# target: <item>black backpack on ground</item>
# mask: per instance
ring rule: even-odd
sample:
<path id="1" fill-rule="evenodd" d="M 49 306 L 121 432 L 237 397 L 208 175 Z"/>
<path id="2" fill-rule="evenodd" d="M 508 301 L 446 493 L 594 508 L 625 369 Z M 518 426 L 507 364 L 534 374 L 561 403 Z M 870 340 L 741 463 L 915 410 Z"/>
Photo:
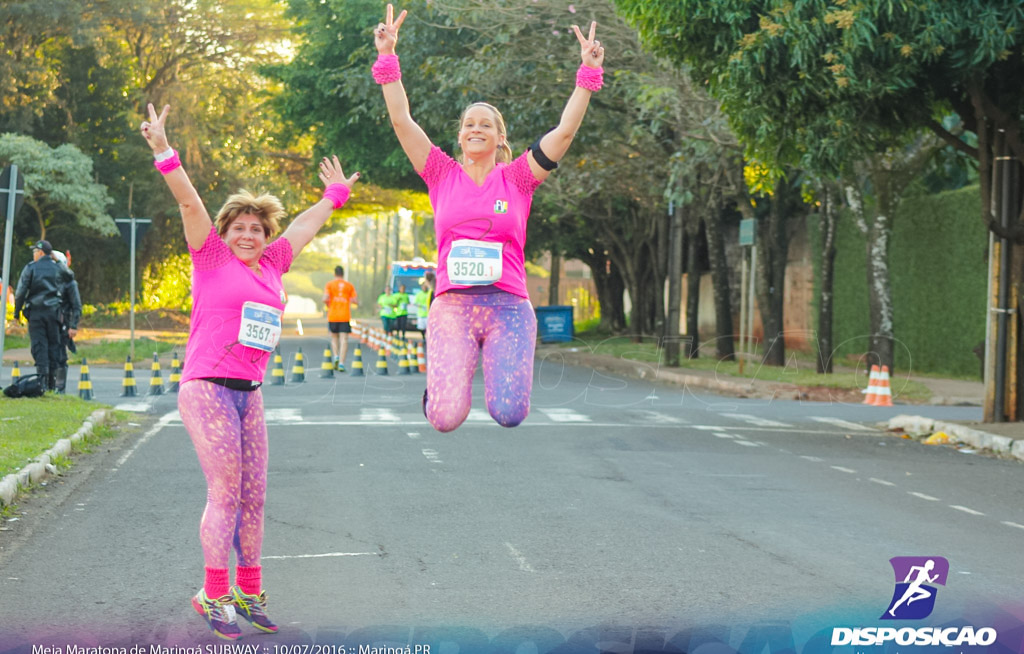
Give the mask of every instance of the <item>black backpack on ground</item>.
<path id="1" fill-rule="evenodd" d="M 41 397 L 44 393 L 43 383 L 38 374 L 31 374 L 22 376 L 16 381 L 3 389 L 4 395 L 10 398 L 29 397 Z"/>

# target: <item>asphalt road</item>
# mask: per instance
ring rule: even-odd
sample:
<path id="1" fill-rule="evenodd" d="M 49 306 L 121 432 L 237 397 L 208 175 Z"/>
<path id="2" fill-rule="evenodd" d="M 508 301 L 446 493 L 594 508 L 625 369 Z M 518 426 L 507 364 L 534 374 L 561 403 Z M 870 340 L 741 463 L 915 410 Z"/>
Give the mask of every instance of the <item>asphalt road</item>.
<path id="1" fill-rule="evenodd" d="M 1021 604 L 1020 580 L 1024 578 L 1024 480 L 1020 463 L 923 445 L 879 431 L 878 422 L 906 409 L 716 397 L 564 366 L 554 359 L 537 362 L 532 415 L 517 429 L 498 428 L 485 413 L 479 383 L 468 422 L 450 435 L 433 431 L 420 412 L 423 375 L 375 375 L 372 354 L 364 356 L 367 376 L 319 379 L 319 355 L 325 341 L 306 340 L 307 381 L 264 387 L 271 451 L 263 564 L 272 615 L 283 628 L 277 636 L 263 636 L 242 624 L 253 654 L 300 654 L 274 647 L 299 642 L 347 646 L 323 654 L 360 654 L 358 646 L 431 646 L 433 654 L 475 651 L 559 651 L 664 651 L 716 639 L 743 651 L 759 651 L 757 637 L 805 640 L 831 624 L 875 624 L 894 593 L 893 556 L 935 556 L 949 559 L 949 579 L 936 600 L 935 619 L 955 622 L 977 614 L 989 619 Z M 190 441 L 177 417 L 175 394 L 116 399 L 122 374 L 116 369 L 93 369 L 97 398 L 138 411 L 135 428 L 75 465 L 71 472 L 21 504 L 27 514 L 0 534 L 0 652 L 30 651 L 43 645 L 109 646 L 160 643 L 190 648 L 218 642 L 187 603 L 203 580 L 197 531 L 206 489 Z M 978 408 L 915 407 L 915 413 L 945 419 L 975 419 Z M 149 371 L 136 371 L 141 394 Z"/>

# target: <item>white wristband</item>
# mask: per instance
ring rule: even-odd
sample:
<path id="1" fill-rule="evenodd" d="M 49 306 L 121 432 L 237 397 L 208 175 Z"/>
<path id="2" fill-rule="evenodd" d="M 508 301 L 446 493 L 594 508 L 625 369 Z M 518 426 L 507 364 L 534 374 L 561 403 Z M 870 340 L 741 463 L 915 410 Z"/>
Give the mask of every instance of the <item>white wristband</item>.
<path id="1" fill-rule="evenodd" d="M 171 158 L 174 154 L 174 149 L 169 147 L 168 149 L 162 152 L 155 155 L 154 156 L 156 162 L 160 162 Z"/>

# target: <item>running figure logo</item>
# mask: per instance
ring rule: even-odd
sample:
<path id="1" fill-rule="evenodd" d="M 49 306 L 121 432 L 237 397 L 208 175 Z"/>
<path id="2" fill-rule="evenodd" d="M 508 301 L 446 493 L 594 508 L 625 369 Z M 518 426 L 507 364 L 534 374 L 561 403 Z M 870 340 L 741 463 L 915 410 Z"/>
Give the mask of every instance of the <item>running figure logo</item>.
<path id="1" fill-rule="evenodd" d="M 948 561 L 942 557 L 896 557 L 889 559 L 894 571 L 896 583 L 893 597 L 888 608 L 880 619 L 922 619 L 930 615 L 934 607 L 937 590 L 933 584 L 945 585 L 949 568 Z"/>

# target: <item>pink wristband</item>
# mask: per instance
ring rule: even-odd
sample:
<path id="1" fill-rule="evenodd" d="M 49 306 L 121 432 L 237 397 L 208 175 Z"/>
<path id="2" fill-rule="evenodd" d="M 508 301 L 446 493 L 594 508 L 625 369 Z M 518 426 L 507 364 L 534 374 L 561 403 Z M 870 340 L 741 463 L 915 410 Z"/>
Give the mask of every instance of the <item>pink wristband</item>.
<path id="1" fill-rule="evenodd" d="M 350 188 L 344 184 L 337 183 L 333 183 L 326 188 L 323 194 L 323 198 L 331 201 L 335 209 L 342 207 L 350 196 Z"/>
<path id="2" fill-rule="evenodd" d="M 178 152 L 174 151 L 172 157 L 159 161 L 154 161 L 154 166 L 159 170 L 161 174 L 166 175 L 172 171 L 180 167 L 181 163 Z"/>
<path id="3" fill-rule="evenodd" d="M 401 80 L 401 74 L 398 56 L 393 54 L 389 55 L 383 54 L 379 54 L 378 58 L 372 67 L 372 71 L 375 82 L 381 85 Z"/>
<path id="4" fill-rule="evenodd" d="M 581 64 L 578 70 L 577 75 L 576 85 L 582 88 L 592 91 L 599 91 L 603 85 L 603 68 L 599 67 L 592 67 Z"/>

